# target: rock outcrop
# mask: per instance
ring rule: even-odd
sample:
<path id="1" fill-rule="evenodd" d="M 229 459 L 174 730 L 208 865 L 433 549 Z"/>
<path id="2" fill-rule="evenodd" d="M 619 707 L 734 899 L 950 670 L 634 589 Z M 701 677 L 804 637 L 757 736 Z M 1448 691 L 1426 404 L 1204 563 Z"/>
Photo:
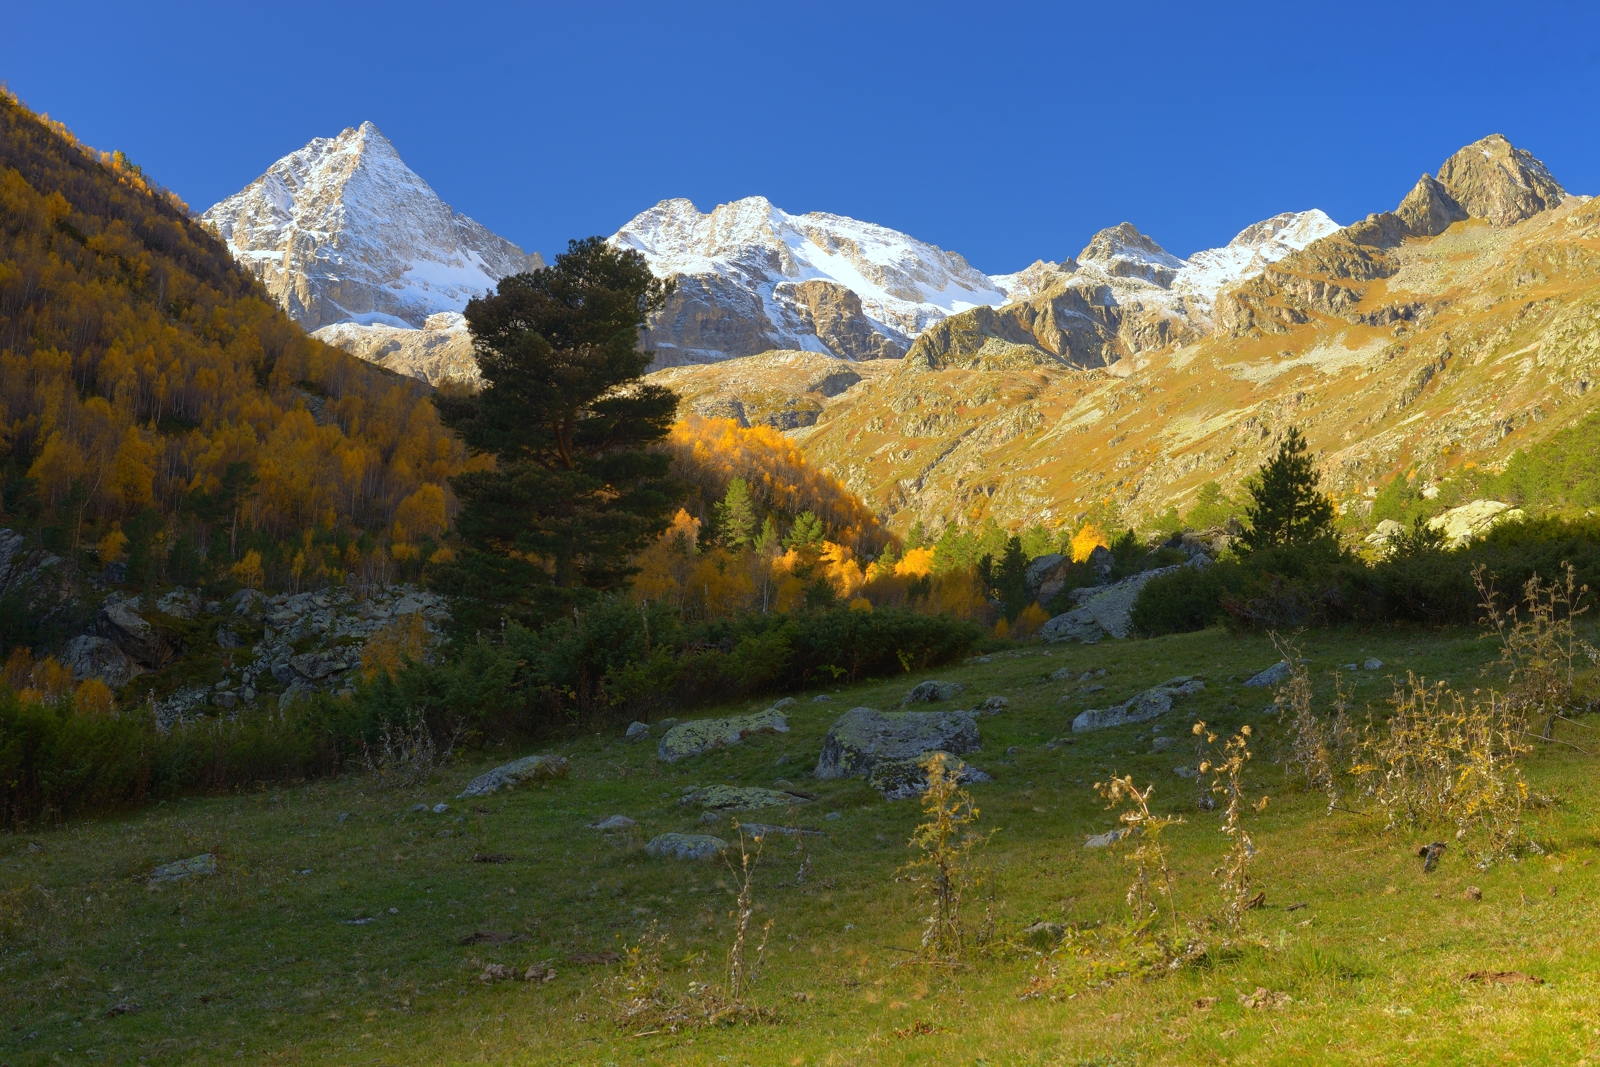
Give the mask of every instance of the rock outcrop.
<path id="1" fill-rule="evenodd" d="M 1437 175 L 1439 181 L 1457 203 L 1472 217 L 1485 219 L 1498 226 L 1509 226 L 1559 205 L 1566 195 L 1544 164 L 1527 151 L 1514 147 L 1503 135 L 1493 134 L 1461 149 L 1444 162 Z"/>
<path id="2" fill-rule="evenodd" d="M 789 729 L 784 708 L 775 706 L 766 710 L 748 715 L 714 719 L 693 720 L 675 725 L 665 733 L 658 745 L 658 759 L 669 763 L 739 743 L 746 737 L 763 733 L 786 733 Z M 790 697 L 787 701 L 791 707 L 795 702 Z"/>
<path id="3" fill-rule="evenodd" d="M 182 640 L 170 631 L 152 624 L 139 613 L 140 598 L 121 598 L 114 594 L 103 603 L 94 621 L 95 634 L 113 644 L 129 659 L 148 670 L 158 670 L 175 661 L 185 648 Z"/>
<path id="4" fill-rule="evenodd" d="M 824 739 L 822 752 L 814 772 L 817 778 L 826 779 L 868 775 L 879 760 L 916 760 L 931 752 L 939 751 L 959 755 L 975 750 L 980 746 L 979 730 L 973 713 L 964 711 L 884 713 L 872 708 L 858 707 L 845 713 L 833 725 Z"/>
<path id="5" fill-rule="evenodd" d="M 1445 231 L 1452 224 L 1470 217 L 1466 210 L 1452 197 L 1444 185 L 1430 175 L 1424 174 L 1396 210 L 1395 214 L 1404 221 L 1411 233 L 1420 236 L 1435 236 Z"/>
<path id="6" fill-rule="evenodd" d="M 727 852 L 730 846 L 726 840 L 710 835 L 674 833 L 659 834 L 645 846 L 646 855 L 657 858 L 669 858 L 681 861 L 701 861 L 717 859 Z"/>
<path id="7" fill-rule="evenodd" d="M 502 789 L 509 788 L 528 782 L 548 781 L 566 778 L 569 772 L 569 763 L 564 757 L 542 754 L 528 756 L 497 767 L 473 779 L 458 795 L 458 799 L 489 796 Z"/>
<path id="8" fill-rule="evenodd" d="M 59 661 L 72 670 L 76 680 L 81 682 L 90 678 L 99 679 L 113 689 L 121 688 L 134 678 L 146 672 L 144 667 L 134 661 L 113 641 L 98 635 L 79 635 L 69 640 L 60 654 Z"/>
<path id="9" fill-rule="evenodd" d="M 1147 721 L 1160 717 L 1170 710 L 1174 701 L 1204 690 L 1204 681 L 1191 676 L 1179 676 L 1136 695 L 1122 704 L 1103 709 L 1088 709 L 1076 716 L 1071 727 L 1075 733 Z"/>
<path id="10" fill-rule="evenodd" d="M 436 386 L 448 381 L 479 387 L 483 382 L 463 316 L 455 312 L 441 312 L 427 316 L 420 329 L 383 323 L 341 322 L 321 327 L 312 333 L 314 337 L 379 366 Z"/>
<path id="11" fill-rule="evenodd" d="M 959 784 L 966 784 L 991 781 L 992 777 L 985 772 L 969 765 L 956 756 L 944 751 L 932 751 L 913 759 L 880 759 L 873 764 L 868 776 L 868 785 L 877 790 L 888 800 L 910 799 L 926 792 L 929 785 L 929 761 L 939 761 L 947 773 Z"/>
<path id="12" fill-rule="evenodd" d="M 34 615 L 50 613 L 60 606 L 67 592 L 60 568 L 61 558 L 53 553 L 31 546 L 24 536 L 11 529 L 0 529 L 0 600 L 14 600 Z"/>
<path id="13" fill-rule="evenodd" d="M 1428 521 L 1428 526 L 1441 534 L 1449 548 L 1458 548 L 1484 536 L 1498 525 L 1522 520 L 1525 516 L 1522 510 L 1500 501 L 1479 499 L 1448 510 Z"/>
<path id="14" fill-rule="evenodd" d="M 696 805 L 704 809 L 714 811 L 734 811 L 751 810 L 767 807 L 783 807 L 809 803 L 811 798 L 785 791 L 756 787 L 746 787 L 723 785 L 714 785 L 699 789 L 682 797 L 679 802 L 685 805 Z"/>

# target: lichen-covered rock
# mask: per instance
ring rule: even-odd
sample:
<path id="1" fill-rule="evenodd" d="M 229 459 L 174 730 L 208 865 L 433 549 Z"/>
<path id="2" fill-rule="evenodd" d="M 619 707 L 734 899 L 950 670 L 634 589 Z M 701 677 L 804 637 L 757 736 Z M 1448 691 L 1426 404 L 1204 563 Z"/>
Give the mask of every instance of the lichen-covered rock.
<path id="1" fill-rule="evenodd" d="M 702 861 L 717 858 L 729 849 L 729 843 L 713 835 L 670 833 L 659 834 L 645 846 L 646 853 L 652 857 L 676 859 L 682 861 Z"/>
<path id="2" fill-rule="evenodd" d="M 637 822 L 629 817 L 621 815 L 612 815 L 593 824 L 589 828 L 607 832 L 613 832 L 629 830 L 637 826 Z"/>
<path id="3" fill-rule="evenodd" d="M 552 755 L 532 755 L 495 768 L 473 779 L 459 795 L 458 799 L 491 795 L 500 789 L 514 786 L 524 782 L 560 779 L 567 777 L 569 769 L 568 761 L 563 757 Z"/>
<path id="4" fill-rule="evenodd" d="M 663 736 L 658 746 L 658 758 L 665 762 L 672 762 L 739 743 L 746 737 L 763 733 L 786 733 L 789 729 L 786 717 L 782 711 L 775 707 L 754 714 L 716 719 L 693 720 L 676 724 Z"/>
<path id="5" fill-rule="evenodd" d="M 156 867 L 150 874 L 148 884 L 153 886 L 186 880 L 192 878 L 214 875 L 218 869 L 217 859 L 214 853 L 204 853 L 188 859 L 177 861 Z"/>
<path id="6" fill-rule="evenodd" d="M 1201 691 L 1205 688 L 1203 681 L 1189 676 L 1181 676 L 1137 694 L 1123 704 L 1103 709 L 1087 709 L 1074 719 L 1072 726 L 1074 733 L 1146 721 L 1159 717 L 1171 709 L 1174 700 Z"/>
<path id="7" fill-rule="evenodd" d="M 631 743 L 645 740 L 650 734 L 649 724 L 639 721 L 631 722 L 625 733 L 625 740 Z"/>
<path id="8" fill-rule="evenodd" d="M 911 689 L 902 702 L 903 705 L 922 703 L 942 702 L 954 699 L 965 687 L 961 683 L 933 680 L 929 680 L 920 683 Z"/>
<path id="9" fill-rule="evenodd" d="M 991 776 L 947 752 L 935 751 L 914 759 L 877 760 L 868 775 L 868 785 L 882 793 L 886 800 L 908 799 L 922 795 L 928 788 L 928 763 L 933 760 L 941 762 L 958 784 L 991 781 Z"/>
<path id="10" fill-rule="evenodd" d="M 723 785 L 712 785 L 687 794 L 680 799 L 679 804 L 696 804 L 705 809 L 721 811 L 750 810 L 763 807 L 786 806 L 811 802 L 808 798 L 788 792 L 760 787 L 747 787 Z"/>
<path id="11" fill-rule="evenodd" d="M 1507 522 L 1521 521 L 1526 514 L 1520 509 L 1499 501 L 1489 500 L 1476 500 L 1449 510 L 1429 520 L 1427 526 L 1441 534 L 1449 548 L 1458 548 L 1484 536 L 1497 526 Z"/>
<path id="12" fill-rule="evenodd" d="M 867 775 L 879 760 L 914 760 L 935 750 L 960 755 L 980 747 L 979 731 L 973 714 L 969 711 L 884 713 L 872 708 L 856 707 L 842 715 L 828 731 L 815 772 L 816 777 L 826 779 Z"/>
<path id="13" fill-rule="evenodd" d="M 98 678 L 113 689 L 120 688 L 133 678 L 145 673 L 143 668 L 134 662 L 108 639 L 94 635 L 81 635 L 71 639 L 62 651 L 60 661 L 72 670 L 76 680 L 83 681 L 89 678 Z"/>
<path id="14" fill-rule="evenodd" d="M 159 598 L 156 602 L 156 610 L 177 618 L 192 620 L 199 615 L 202 605 L 201 599 L 198 594 L 186 590 L 182 587 L 178 587 Z"/>

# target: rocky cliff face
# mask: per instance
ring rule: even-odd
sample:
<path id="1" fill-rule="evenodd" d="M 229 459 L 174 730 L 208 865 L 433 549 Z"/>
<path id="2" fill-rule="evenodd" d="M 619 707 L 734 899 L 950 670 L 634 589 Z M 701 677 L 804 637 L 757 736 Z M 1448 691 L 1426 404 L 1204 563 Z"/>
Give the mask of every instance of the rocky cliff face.
<path id="1" fill-rule="evenodd" d="M 439 312 L 426 318 L 421 329 L 376 323 L 367 325 L 356 322 L 340 322 L 313 331 L 314 337 L 368 361 L 407 376 L 417 378 L 435 386 L 445 381 L 456 381 L 475 386 L 481 385 L 482 377 L 473 352 L 471 338 L 462 315 L 455 312 Z"/>
<path id="2" fill-rule="evenodd" d="M 778 349 L 807 350 L 855 360 L 900 356 L 918 333 L 951 314 L 974 306 L 1004 303 L 1005 295 L 960 256 L 887 228 L 831 214 L 789 215 L 758 196 L 719 206 L 706 215 L 685 199 L 664 201 L 633 219 L 610 239 L 614 244 L 641 252 L 659 276 L 677 278 L 678 292 L 651 324 L 646 343 L 657 352 L 657 366 L 708 363 Z"/>
<path id="3" fill-rule="evenodd" d="M 369 122 L 330 138 L 319 138 L 277 162 L 247 188 L 210 208 L 200 218 L 259 279 L 292 317 L 309 331 L 340 323 L 421 329 L 431 314 L 461 311 L 470 298 L 492 290 L 499 278 L 544 265 L 537 253 L 531 255 L 443 203 L 426 182 L 406 166 L 390 142 Z M 428 374 L 390 352 L 395 368 L 420 378 Z M 360 337 L 357 331 L 344 331 L 339 339 Z M 365 339 L 356 348 L 372 347 Z"/>
<path id="4" fill-rule="evenodd" d="M 1255 275 L 1213 288 L 1212 329 L 1187 333 L 1175 301 L 1186 298 L 1191 323 L 1205 317 L 1207 292 L 1185 284 L 1204 257 L 1194 256 L 1162 287 L 1164 260 L 1121 228 L 1062 264 L 1040 264 L 1002 280 L 1021 300 L 952 316 L 920 335 L 906 359 L 821 406 L 814 425 L 796 433 L 809 457 L 904 528 L 918 518 L 933 528 L 992 515 L 1004 524 L 1073 525 L 1087 510 L 1111 504 L 1132 520 L 1191 505 L 1197 486 L 1214 478 L 1230 491 L 1262 462 L 1291 423 L 1305 431 L 1341 507 L 1361 509 L 1380 484 L 1399 471 L 1434 479 L 1462 461 L 1493 467 L 1514 452 L 1594 411 L 1600 374 L 1600 202 L 1568 195 L 1522 153 L 1490 138 L 1412 190 L 1399 208 L 1299 243 Z M 1169 342 L 1137 331 L 1170 315 Z M 1253 239 L 1289 228 L 1279 219 L 1264 223 Z"/>

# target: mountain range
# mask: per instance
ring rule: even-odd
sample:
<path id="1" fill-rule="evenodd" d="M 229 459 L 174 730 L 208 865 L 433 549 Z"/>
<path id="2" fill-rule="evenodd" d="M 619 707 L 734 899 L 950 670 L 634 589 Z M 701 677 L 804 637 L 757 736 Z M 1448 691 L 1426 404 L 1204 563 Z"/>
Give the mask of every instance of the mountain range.
<path id="1" fill-rule="evenodd" d="M 1203 481 L 1235 486 L 1292 422 L 1307 433 L 1342 509 L 1360 511 L 1390 476 L 1434 481 L 1462 463 L 1500 464 L 1510 452 L 1587 414 L 1600 362 L 1600 222 L 1589 198 L 1568 195 L 1539 160 L 1497 134 L 1465 147 L 1415 183 L 1396 206 L 1342 228 L 1320 210 L 1280 213 L 1244 229 L 1230 244 L 1179 259 L 1128 222 L 1095 233 L 1078 256 L 985 276 L 960 256 L 888 228 L 827 213 L 790 214 L 755 196 L 702 212 L 686 199 L 666 200 L 630 220 L 610 240 L 640 252 L 678 291 L 648 327 L 658 380 L 680 392 L 685 410 L 777 427 L 897 525 L 981 520 L 1056 526 L 1108 511 L 1130 521 L 1185 505 Z M 250 187 L 203 217 L 317 334 L 357 354 L 430 381 L 476 374 L 459 314 L 466 298 L 526 263 L 519 250 L 443 206 L 369 123 L 282 160 Z M 435 276 L 406 264 L 444 262 L 452 254 L 478 271 L 467 284 L 415 284 Z M 385 213 L 437 220 L 389 237 Z M 357 277 L 375 295 L 352 298 Z"/>

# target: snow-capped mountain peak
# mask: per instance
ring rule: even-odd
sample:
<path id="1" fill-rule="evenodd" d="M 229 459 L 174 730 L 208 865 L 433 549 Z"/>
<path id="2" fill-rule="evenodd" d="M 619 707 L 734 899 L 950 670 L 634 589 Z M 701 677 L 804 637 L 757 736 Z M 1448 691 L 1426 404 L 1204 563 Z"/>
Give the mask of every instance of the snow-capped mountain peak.
<path id="1" fill-rule="evenodd" d="M 660 277 L 677 276 L 679 289 L 670 306 L 652 324 L 649 340 L 663 365 L 712 361 L 779 348 L 826 352 L 852 359 L 902 355 L 910 339 L 945 316 L 971 307 L 1004 303 L 1006 294 L 959 256 L 885 227 L 829 213 L 788 214 L 763 197 L 753 196 L 717 206 L 707 214 L 685 199 L 665 200 L 635 217 L 610 238 L 615 245 L 640 251 Z"/>
<path id="2" fill-rule="evenodd" d="M 1210 305 L 1221 291 L 1233 288 L 1248 278 L 1260 273 L 1269 265 L 1338 230 L 1340 226 L 1319 209 L 1281 213 L 1245 228 L 1226 246 L 1194 253 L 1173 282 L 1173 288 L 1193 295 Z"/>
<path id="3" fill-rule="evenodd" d="M 254 271 L 289 314 L 309 330 L 340 322 L 420 328 L 431 313 L 461 310 L 470 298 L 491 290 L 500 278 L 544 263 L 445 204 L 422 178 L 404 164 L 391 142 L 369 121 L 331 138 L 318 138 L 276 162 L 247 188 L 206 210 L 200 220 L 227 243 L 236 258 Z"/>

